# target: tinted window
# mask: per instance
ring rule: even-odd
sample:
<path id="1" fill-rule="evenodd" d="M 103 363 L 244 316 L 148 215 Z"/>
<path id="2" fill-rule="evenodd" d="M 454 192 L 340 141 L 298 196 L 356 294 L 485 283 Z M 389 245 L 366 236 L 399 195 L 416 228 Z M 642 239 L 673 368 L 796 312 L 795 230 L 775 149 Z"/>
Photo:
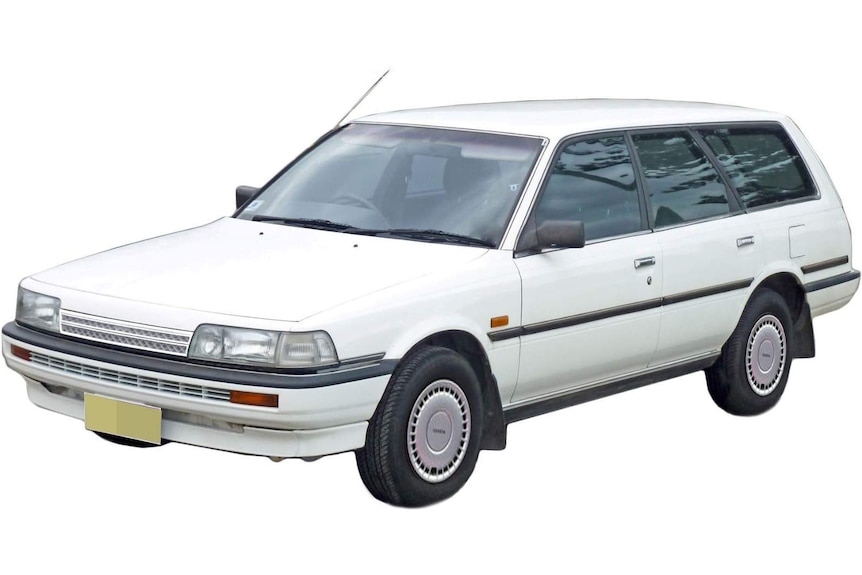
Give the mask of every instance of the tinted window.
<path id="1" fill-rule="evenodd" d="M 738 191 L 746 208 L 784 201 L 816 196 L 816 190 L 809 174 L 798 152 L 782 128 L 776 127 L 736 127 L 702 130 L 701 134 L 726 170 L 733 184 Z"/>
<path id="2" fill-rule="evenodd" d="M 654 222 L 657 228 L 729 213 L 727 191 L 719 175 L 702 151 L 687 132 L 666 132 L 655 134 L 635 134 L 633 138 L 644 175 L 646 191 L 649 195 Z"/>
<path id="3" fill-rule="evenodd" d="M 548 220 L 565 220 L 582 221 L 585 227 L 586 239 L 591 240 L 634 232 L 641 229 L 641 222 L 636 184 L 630 155 L 622 135 L 583 140 L 565 145 L 557 158 L 543 194 L 536 209 L 536 226 Z"/>

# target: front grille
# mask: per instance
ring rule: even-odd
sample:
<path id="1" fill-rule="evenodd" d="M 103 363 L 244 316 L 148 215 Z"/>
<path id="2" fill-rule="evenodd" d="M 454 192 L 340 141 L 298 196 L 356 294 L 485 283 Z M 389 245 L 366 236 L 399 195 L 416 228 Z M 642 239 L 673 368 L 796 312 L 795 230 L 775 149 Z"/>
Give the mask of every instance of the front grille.
<path id="1" fill-rule="evenodd" d="M 119 346 L 180 356 L 186 356 L 192 333 L 109 319 L 65 310 L 60 311 L 60 327 L 61 333 L 75 337 Z"/>
<path id="2" fill-rule="evenodd" d="M 84 377 L 90 379 L 168 395 L 181 396 L 225 402 L 230 402 L 230 391 L 213 387 L 190 384 L 115 370 L 50 356 L 42 353 L 31 351 L 30 354 L 32 363 L 68 374 Z"/>

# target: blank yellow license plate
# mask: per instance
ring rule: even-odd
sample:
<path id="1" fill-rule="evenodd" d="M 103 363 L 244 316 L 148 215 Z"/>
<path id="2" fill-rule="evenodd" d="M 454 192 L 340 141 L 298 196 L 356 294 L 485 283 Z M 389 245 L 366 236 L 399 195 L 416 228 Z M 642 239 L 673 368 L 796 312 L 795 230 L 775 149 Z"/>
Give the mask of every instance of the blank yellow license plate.
<path id="1" fill-rule="evenodd" d="M 85 393 L 85 426 L 88 430 L 110 434 L 154 444 L 161 444 L 161 409 L 142 405 L 125 402 Z"/>

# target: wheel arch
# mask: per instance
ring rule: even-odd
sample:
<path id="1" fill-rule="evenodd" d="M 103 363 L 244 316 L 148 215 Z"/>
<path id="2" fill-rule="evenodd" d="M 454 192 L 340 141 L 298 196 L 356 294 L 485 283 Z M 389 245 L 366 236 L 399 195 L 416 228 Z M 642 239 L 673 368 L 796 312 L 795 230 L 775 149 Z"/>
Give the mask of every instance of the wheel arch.
<path id="1" fill-rule="evenodd" d="M 793 324 L 792 329 L 793 334 L 791 354 L 793 358 L 809 358 L 815 356 L 815 347 L 812 318 L 804 287 L 798 276 L 790 271 L 778 271 L 762 278 L 752 290 L 751 295 L 762 289 L 769 289 L 779 294 L 787 304 L 790 311 Z"/>
<path id="2" fill-rule="evenodd" d="M 402 357 L 399 366 L 411 355 L 418 350 L 427 346 L 437 346 L 450 349 L 463 356 L 471 366 L 479 381 L 482 394 L 484 417 L 484 422 L 480 444 L 480 449 L 493 450 L 503 450 L 506 445 L 506 425 L 503 415 L 501 399 L 496 379 L 493 374 L 488 356 L 480 341 L 472 334 L 466 331 L 455 329 L 436 332 L 425 337 L 413 345 Z"/>

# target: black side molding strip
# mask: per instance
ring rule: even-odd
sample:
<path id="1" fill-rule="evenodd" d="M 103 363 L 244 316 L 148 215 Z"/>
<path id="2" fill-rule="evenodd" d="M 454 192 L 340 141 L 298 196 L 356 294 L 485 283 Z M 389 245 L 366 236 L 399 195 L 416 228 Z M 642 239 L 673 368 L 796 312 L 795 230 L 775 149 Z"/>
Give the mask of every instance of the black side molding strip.
<path id="1" fill-rule="evenodd" d="M 660 307 L 662 300 L 659 298 L 596 311 L 544 322 L 527 325 L 522 328 L 524 336 L 545 331 L 553 330 L 610 318 Z"/>
<path id="2" fill-rule="evenodd" d="M 564 328 L 586 323 L 675 304 L 695 299 L 747 288 L 752 284 L 753 278 L 680 293 L 665 297 L 653 299 L 566 317 L 488 333 L 489 339 L 493 342 Z"/>
<path id="3" fill-rule="evenodd" d="M 212 381 L 271 388 L 304 389 L 323 387 L 374 377 L 392 374 L 397 364 L 397 360 L 382 360 L 374 364 L 345 370 L 304 375 L 254 371 L 189 363 L 181 360 L 142 355 L 98 346 L 36 331 L 11 322 L 2 327 L 2 334 L 17 341 L 37 347 L 80 357 L 127 367 Z"/>
<path id="4" fill-rule="evenodd" d="M 613 395 L 633 389 L 706 369 L 712 366 L 720 354 L 716 354 L 711 356 L 683 364 L 647 373 L 597 386 L 575 391 L 569 393 L 533 403 L 518 406 L 504 410 L 504 417 L 507 424 L 579 404 Z"/>
<path id="5" fill-rule="evenodd" d="M 661 306 L 661 298 L 639 302 L 576 315 L 494 332 L 487 334 L 492 341 L 496 341 L 558 329 L 632 313 L 656 308 Z"/>
<path id="6" fill-rule="evenodd" d="M 836 258 L 800 267 L 803 274 L 813 273 L 819 271 L 847 264 L 849 263 L 849 256 L 845 256 Z"/>
<path id="7" fill-rule="evenodd" d="M 860 277 L 860 272 L 856 270 L 852 270 L 832 277 L 805 284 L 805 291 L 809 293 L 856 280 Z"/>
<path id="8" fill-rule="evenodd" d="M 750 277 L 749 279 L 737 281 L 685 292 L 668 296 L 662 298 L 662 307 L 695 299 L 748 288 L 755 279 Z"/>
<path id="9" fill-rule="evenodd" d="M 524 332 L 524 327 L 515 327 L 513 328 L 509 328 L 504 330 L 500 330 L 495 332 L 491 332 L 487 334 L 490 340 L 494 342 L 520 337 Z"/>

